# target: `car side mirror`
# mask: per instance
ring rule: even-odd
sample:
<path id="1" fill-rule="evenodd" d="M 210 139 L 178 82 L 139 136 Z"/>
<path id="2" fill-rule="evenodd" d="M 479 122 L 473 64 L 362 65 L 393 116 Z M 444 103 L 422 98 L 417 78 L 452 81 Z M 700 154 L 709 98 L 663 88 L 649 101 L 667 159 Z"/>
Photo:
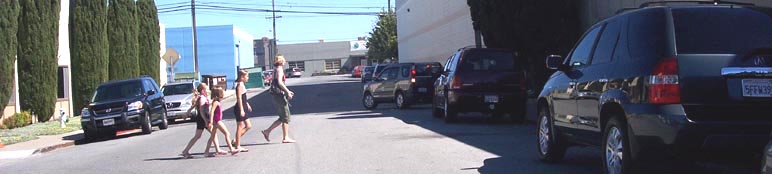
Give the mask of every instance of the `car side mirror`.
<path id="1" fill-rule="evenodd" d="M 156 94 L 156 91 L 154 90 L 149 90 L 147 93 L 148 96 Z"/>
<path id="2" fill-rule="evenodd" d="M 562 63 L 564 62 L 563 57 L 559 55 L 549 55 L 546 59 L 546 64 L 547 68 L 552 70 L 567 71 L 569 68 L 570 67 Z"/>

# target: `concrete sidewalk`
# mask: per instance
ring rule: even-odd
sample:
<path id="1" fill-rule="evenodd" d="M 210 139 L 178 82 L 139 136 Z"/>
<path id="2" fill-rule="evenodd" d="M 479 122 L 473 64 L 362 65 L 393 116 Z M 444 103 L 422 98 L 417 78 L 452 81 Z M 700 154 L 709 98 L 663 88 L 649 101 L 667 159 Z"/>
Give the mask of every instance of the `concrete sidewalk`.
<path id="1" fill-rule="evenodd" d="M 75 141 L 83 138 L 83 130 L 79 130 L 68 133 L 57 135 L 41 136 L 37 139 L 29 141 L 8 145 L 0 149 L 0 159 L 10 159 L 25 158 L 37 154 L 44 153 L 58 149 L 75 145 Z"/>

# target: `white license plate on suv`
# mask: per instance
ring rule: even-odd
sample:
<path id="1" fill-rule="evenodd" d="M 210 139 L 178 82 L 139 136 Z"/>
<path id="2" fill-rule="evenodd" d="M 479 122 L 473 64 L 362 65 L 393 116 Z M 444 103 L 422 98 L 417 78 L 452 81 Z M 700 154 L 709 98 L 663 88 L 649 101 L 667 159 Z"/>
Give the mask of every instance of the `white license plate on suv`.
<path id="1" fill-rule="evenodd" d="M 743 79 L 742 82 L 742 92 L 744 97 L 772 97 L 772 79 Z"/>
<path id="2" fill-rule="evenodd" d="M 106 119 L 102 120 L 103 127 L 104 126 L 110 126 L 115 124 L 114 119 L 110 118 L 111 119 Z"/>
<path id="3" fill-rule="evenodd" d="M 498 103 L 499 101 L 499 100 L 498 96 L 494 95 L 486 95 L 485 98 L 485 102 L 488 103 Z"/>

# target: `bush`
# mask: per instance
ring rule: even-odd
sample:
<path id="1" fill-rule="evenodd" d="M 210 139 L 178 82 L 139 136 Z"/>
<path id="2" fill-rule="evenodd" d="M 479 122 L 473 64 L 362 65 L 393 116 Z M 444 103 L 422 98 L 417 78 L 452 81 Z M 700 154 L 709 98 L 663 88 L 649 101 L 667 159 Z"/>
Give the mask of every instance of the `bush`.
<path id="1" fill-rule="evenodd" d="M 21 10 L 18 19 L 18 25 L 19 27 L 17 35 L 18 44 L 17 55 L 19 87 L 19 100 L 22 109 L 34 113 L 41 122 L 47 121 L 54 115 L 55 105 L 57 97 L 57 80 L 58 60 L 57 56 L 58 48 L 58 36 L 60 4 L 60 0 L 40 1 L 26 1 L 20 1 Z"/>
<path id="2" fill-rule="evenodd" d="M 26 111 L 24 112 L 15 114 L 9 118 L 3 120 L 3 124 L 2 128 L 5 129 L 11 129 L 25 126 L 30 125 L 32 121 L 32 117 L 30 113 Z"/>

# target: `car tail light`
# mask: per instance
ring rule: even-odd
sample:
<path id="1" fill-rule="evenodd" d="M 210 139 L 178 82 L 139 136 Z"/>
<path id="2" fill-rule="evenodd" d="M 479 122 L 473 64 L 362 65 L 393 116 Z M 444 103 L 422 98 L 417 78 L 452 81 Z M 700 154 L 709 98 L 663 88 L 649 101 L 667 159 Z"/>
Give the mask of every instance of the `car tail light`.
<path id="1" fill-rule="evenodd" d="M 416 83 L 416 79 L 415 77 L 417 73 L 415 69 L 415 67 L 413 67 L 413 69 L 411 71 L 411 83 Z"/>
<path id="2" fill-rule="evenodd" d="M 650 103 L 655 104 L 666 104 L 681 103 L 680 83 L 679 85 L 678 67 L 677 58 L 666 58 L 658 62 L 653 71 L 653 75 L 650 78 L 649 82 L 648 99 Z"/>
<path id="3" fill-rule="evenodd" d="M 453 89 L 460 89 L 462 86 L 462 81 L 460 77 L 456 76 L 451 80 L 451 84 L 450 88 Z"/>

